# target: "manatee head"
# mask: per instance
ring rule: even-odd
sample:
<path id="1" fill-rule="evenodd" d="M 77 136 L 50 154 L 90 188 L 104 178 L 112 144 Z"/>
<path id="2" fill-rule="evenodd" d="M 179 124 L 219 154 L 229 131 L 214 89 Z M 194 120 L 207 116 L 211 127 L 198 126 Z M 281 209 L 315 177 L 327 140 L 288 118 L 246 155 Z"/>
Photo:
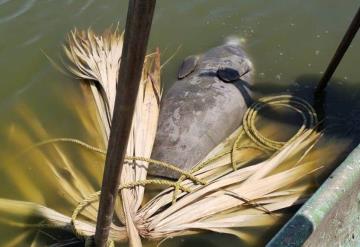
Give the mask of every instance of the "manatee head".
<path id="1" fill-rule="evenodd" d="M 225 82 L 240 82 L 240 79 L 248 83 L 252 83 L 253 65 L 239 43 L 234 41 L 229 41 L 223 45 L 213 48 L 201 55 L 195 55 L 187 57 L 183 62 L 178 71 L 178 79 L 180 80 L 190 76 L 190 77 L 203 76 L 216 76 Z M 188 82 L 192 80 L 192 78 L 187 78 Z M 197 79 L 192 82 L 198 81 Z"/>

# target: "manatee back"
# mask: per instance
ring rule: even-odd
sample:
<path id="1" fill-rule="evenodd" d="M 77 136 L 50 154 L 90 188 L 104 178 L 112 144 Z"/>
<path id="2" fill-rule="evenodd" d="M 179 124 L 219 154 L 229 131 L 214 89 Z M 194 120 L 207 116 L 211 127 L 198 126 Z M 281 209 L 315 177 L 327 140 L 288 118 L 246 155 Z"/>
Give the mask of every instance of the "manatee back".
<path id="1" fill-rule="evenodd" d="M 242 71 L 248 69 L 251 64 L 237 64 L 240 58 L 246 58 L 244 55 L 231 57 L 234 53 L 224 56 L 221 50 L 212 50 L 200 57 L 200 58 L 192 73 L 177 81 L 169 90 L 162 101 L 158 129 L 153 149 L 152 158 L 174 164 L 180 168 L 185 170 L 189 170 L 208 154 L 212 149 L 232 133 L 241 124 L 242 118 L 248 106 L 251 94 L 247 84 L 249 83 L 240 79 L 232 82 L 224 82 L 218 75 L 218 68 L 225 69 L 224 64 L 232 69 L 237 68 L 239 73 L 243 73 Z M 150 167 L 149 174 L 166 177 L 177 178 L 179 174 L 165 168 L 155 167 Z"/>

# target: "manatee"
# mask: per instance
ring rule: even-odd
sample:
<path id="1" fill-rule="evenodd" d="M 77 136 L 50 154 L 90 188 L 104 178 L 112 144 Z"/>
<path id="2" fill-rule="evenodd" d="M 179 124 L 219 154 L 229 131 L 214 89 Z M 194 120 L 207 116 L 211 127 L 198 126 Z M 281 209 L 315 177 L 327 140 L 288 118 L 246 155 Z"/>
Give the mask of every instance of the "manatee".
<path id="1" fill-rule="evenodd" d="M 173 164 L 182 169 L 189 170 L 200 161 L 217 145 L 227 137 L 237 128 L 241 125 L 243 115 L 251 102 L 251 89 L 253 73 L 252 64 L 239 42 L 232 41 L 211 49 L 203 54 L 186 57 L 179 69 L 177 80 L 166 94 L 161 103 L 158 128 L 151 158 Z M 178 173 L 165 168 L 150 166 L 148 174 L 175 179 L 179 177 Z"/>

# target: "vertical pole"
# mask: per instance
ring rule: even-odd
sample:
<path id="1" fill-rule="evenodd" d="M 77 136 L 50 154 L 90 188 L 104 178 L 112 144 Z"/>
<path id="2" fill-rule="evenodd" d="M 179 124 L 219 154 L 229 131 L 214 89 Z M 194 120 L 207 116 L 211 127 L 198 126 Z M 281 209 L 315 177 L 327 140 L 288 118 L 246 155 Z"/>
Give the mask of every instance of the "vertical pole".
<path id="1" fill-rule="evenodd" d="M 334 55 L 323 76 L 319 82 L 315 92 L 317 94 L 321 93 L 326 87 L 328 82 L 331 78 L 336 69 L 343 57 L 345 53 L 350 45 L 358 30 L 360 25 L 360 8 L 359 8 L 347 31 L 337 49 Z"/>
<path id="2" fill-rule="evenodd" d="M 128 10 L 124 39 L 124 44 L 121 61 L 114 109 L 104 171 L 100 198 L 95 237 L 95 246 L 102 247 L 106 245 L 108 239 L 110 227 L 113 217 L 115 200 L 118 193 L 121 172 L 126 151 L 129 134 L 131 128 L 133 115 L 146 51 L 156 0 L 130 0 Z"/>

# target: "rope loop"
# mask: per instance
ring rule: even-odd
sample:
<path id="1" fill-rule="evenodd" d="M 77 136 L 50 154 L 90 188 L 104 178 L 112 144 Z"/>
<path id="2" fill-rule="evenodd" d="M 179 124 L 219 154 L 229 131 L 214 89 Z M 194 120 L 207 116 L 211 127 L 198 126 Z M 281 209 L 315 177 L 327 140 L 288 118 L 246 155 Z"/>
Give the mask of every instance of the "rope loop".
<path id="1" fill-rule="evenodd" d="M 219 159 L 226 155 L 230 155 L 232 169 L 236 170 L 238 165 L 235 159 L 235 152 L 241 149 L 248 148 L 256 149 L 265 153 L 274 152 L 282 148 L 285 144 L 294 140 L 302 134 L 306 129 L 314 127 L 318 121 L 316 113 L 312 106 L 303 99 L 295 96 L 285 95 L 280 95 L 261 98 L 258 102 L 253 104 L 245 113 L 243 119 L 243 125 L 230 150 L 226 150 L 205 161 L 198 164 L 189 171 L 182 170 L 175 165 L 160 161 L 144 157 L 130 156 L 126 156 L 124 160 L 133 161 L 143 161 L 149 164 L 158 165 L 177 172 L 182 176 L 175 182 L 163 179 L 147 179 L 119 185 L 118 190 L 133 188 L 137 186 L 145 186 L 151 184 L 165 185 L 174 188 L 172 202 L 175 203 L 178 198 L 180 191 L 190 193 L 191 189 L 182 185 L 182 182 L 186 179 L 190 180 L 195 184 L 207 186 L 208 182 L 195 176 L 194 173 L 206 166 L 210 163 Z M 272 140 L 262 135 L 255 125 L 259 112 L 268 106 L 279 106 L 288 108 L 298 113 L 301 117 L 303 122 L 297 132 L 286 142 Z M 85 240 L 85 246 L 92 246 L 93 240 L 93 236 L 87 236 L 76 227 L 76 220 L 79 214 L 88 206 L 93 203 L 98 201 L 102 191 L 97 191 L 80 201 L 74 210 L 71 217 L 71 224 L 74 234 L 79 238 Z M 66 142 L 76 144 L 91 151 L 106 155 L 106 150 L 90 145 L 80 140 L 71 138 L 56 138 L 40 142 L 30 147 L 20 154 L 21 156 L 32 148 L 54 143 L 59 142 Z M 242 138 L 245 134 L 255 145 L 241 145 Z M 106 245 L 110 247 L 114 246 L 114 241 L 109 241 Z"/>
<path id="2" fill-rule="evenodd" d="M 219 154 L 208 160 L 195 166 L 190 172 L 192 174 L 205 166 L 209 163 L 230 153 L 232 170 L 236 170 L 237 168 L 236 160 L 234 159 L 234 155 L 237 150 L 244 148 L 252 148 L 267 153 L 277 151 L 283 147 L 286 143 L 291 142 L 301 135 L 305 130 L 313 127 L 317 124 L 318 120 L 316 112 L 310 104 L 302 98 L 290 95 L 280 95 L 276 96 L 271 96 L 260 98 L 259 101 L 250 106 L 243 116 L 243 125 L 234 143 L 230 152 L 227 151 Z M 281 142 L 269 139 L 260 133 L 255 124 L 259 112 L 267 106 L 279 106 L 286 107 L 300 114 L 303 122 L 295 135 L 286 142 Z M 240 146 L 241 139 L 244 134 L 256 145 L 254 146 Z M 173 194 L 172 203 L 175 203 L 180 191 L 177 185 Z M 182 176 L 178 179 L 177 184 L 183 182 L 186 177 Z"/>
<path id="3" fill-rule="evenodd" d="M 295 96 L 287 95 L 280 95 L 278 96 L 273 96 L 261 98 L 258 102 L 252 105 L 245 114 L 243 120 L 243 129 L 248 137 L 257 145 L 262 148 L 266 150 L 272 151 L 276 151 L 282 148 L 285 144 L 294 140 L 298 137 L 307 129 L 314 127 L 318 121 L 316 113 L 312 106 L 308 102 L 301 98 Z M 256 128 L 255 123 L 258 113 L 267 106 L 279 106 L 286 107 L 298 113 L 301 117 L 303 121 L 302 125 L 298 130 L 296 134 L 289 140 L 285 142 L 276 141 L 268 138 L 261 134 Z"/>

